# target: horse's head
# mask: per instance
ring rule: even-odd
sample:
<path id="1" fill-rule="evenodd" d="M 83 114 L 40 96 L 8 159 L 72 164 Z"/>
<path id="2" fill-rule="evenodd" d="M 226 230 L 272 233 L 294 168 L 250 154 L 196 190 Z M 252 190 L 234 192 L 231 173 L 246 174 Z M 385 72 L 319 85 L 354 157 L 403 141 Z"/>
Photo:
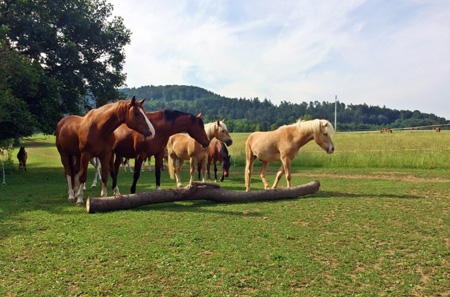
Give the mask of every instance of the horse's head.
<path id="1" fill-rule="evenodd" d="M 226 177 L 230 176 L 229 175 L 229 170 L 231 165 L 231 161 L 230 160 L 231 156 L 229 155 L 227 156 L 222 156 L 223 161 L 222 163 L 223 175 Z"/>
<path id="2" fill-rule="evenodd" d="M 192 115 L 192 120 L 193 124 L 192 124 L 187 132 L 193 138 L 205 148 L 209 146 L 210 141 L 205 131 L 204 124 L 204 123 L 201 117 L 202 113 L 201 113 L 196 116 L 196 117 Z"/>
<path id="3" fill-rule="evenodd" d="M 334 129 L 330 122 L 325 120 L 319 120 L 319 124 L 320 126 L 318 130 L 314 134 L 314 139 L 317 144 L 324 150 L 329 154 L 333 153 L 335 148 L 333 142 L 330 135 L 334 133 Z"/>
<path id="4" fill-rule="evenodd" d="M 218 120 L 215 124 L 214 130 L 214 135 L 216 138 L 217 139 L 223 142 L 228 146 L 232 145 L 232 141 L 231 137 L 228 132 L 227 127 L 224 122 L 224 120 L 220 121 Z"/>
<path id="5" fill-rule="evenodd" d="M 134 95 L 132 99 L 128 104 L 128 111 L 126 123 L 128 127 L 144 135 L 148 139 L 152 139 L 155 135 L 155 130 L 153 126 L 145 114 L 145 110 L 143 105 L 145 98 L 140 101 L 137 101 Z"/>

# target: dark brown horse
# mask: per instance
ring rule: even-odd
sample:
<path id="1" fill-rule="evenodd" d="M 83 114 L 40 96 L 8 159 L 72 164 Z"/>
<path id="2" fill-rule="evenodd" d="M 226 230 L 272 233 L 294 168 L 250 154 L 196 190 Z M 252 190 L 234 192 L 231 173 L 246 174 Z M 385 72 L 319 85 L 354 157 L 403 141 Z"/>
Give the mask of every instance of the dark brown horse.
<path id="1" fill-rule="evenodd" d="M 195 116 L 191 114 L 168 109 L 146 114 L 149 120 L 153 123 L 156 130 L 156 134 L 155 138 L 148 140 L 138 133 L 129 129 L 123 124 L 114 132 L 116 139 L 113 149 L 116 156 L 115 163 L 115 172 L 117 173 L 123 158 L 135 158 L 135 166 L 134 170 L 133 183 L 130 190 L 132 194 L 136 192 L 136 184 L 140 176 L 142 162 L 148 157 L 155 156 L 155 165 L 156 189 L 160 190 L 160 183 L 161 169 L 163 165 L 163 159 L 165 155 L 167 142 L 170 136 L 182 132 L 186 132 L 204 147 L 209 146 L 209 139 L 205 132 L 204 125 L 201 115 Z"/>
<path id="2" fill-rule="evenodd" d="M 19 161 L 19 170 L 22 169 L 26 170 L 27 152 L 26 152 L 24 147 L 21 147 L 17 155 L 17 157 Z"/>
<path id="3" fill-rule="evenodd" d="M 101 168 L 102 186 L 101 195 L 107 197 L 107 189 L 106 185 L 108 177 L 108 171 L 113 170 L 113 154 L 112 149 L 114 142 L 114 130 L 124 123 L 129 127 L 141 133 L 146 137 L 154 137 L 155 131 L 151 123 L 145 115 L 145 110 L 143 106 L 144 99 L 137 102 L 134 96 L 131 101 L 121 101 L 107 104 L 99 108 L 90 110 L 84 117 L 72 115 L 64 118 L 59 122 L 56 128 L 56 145 L 61 157 L 61 160 L 64 167 L 69 190 L 69 202 L 74 202 L 77 196 L 77 205 L 83 205 L 83 190 L 87 175 L 87 168 L 90 160 L 94 157 L 99 157 L 101 164 Z M 118 188 L 114 188 L 116 194 L 119 194 Z"/>
<path id="4" fill-rule="evenodd" d="M 230 156 L 226 147 L 222 141 L 215 139 L 210 142 L 209 149 L 209 153 L 207 165 L 207 178 L 211 181 L 210 172 L 211 162 L 214 166 L 215 182 L 217 182 L 217 168 L 216 163 L 219 162 L 222 166 L 222 175 L 219 181 L 223 182 L 224 178 L 229 176 L 229 169 L 231 165 Z M 198 175 L 199 181 L 201 178 L 201 167 L 199 163 L 198 168 Z"/>
<path id="5" fill-rule="evenodd" d="M 436 127 L 435 130 L 436 132 L 440 132 L 441 130 L 441 128 L 440 127 Z"/>

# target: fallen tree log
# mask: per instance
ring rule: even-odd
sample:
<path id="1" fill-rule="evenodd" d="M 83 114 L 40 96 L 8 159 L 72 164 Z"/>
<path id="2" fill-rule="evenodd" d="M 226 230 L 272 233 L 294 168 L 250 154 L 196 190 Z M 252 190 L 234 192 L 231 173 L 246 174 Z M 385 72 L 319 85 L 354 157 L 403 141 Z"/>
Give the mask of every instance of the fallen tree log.
<path id="1" fill-rule="evenodd" d="M 89 197 L 86 203 L 86 212 L 91 213 L 130 209 L 150 204 L 162 203 L 179 201 L 200 200 L 207 200 L 217 202 L 250 202 L 296 198 L 302 196 L 315 193 L 319 190 L 320 185 L 319 181 L 315 181 L 305 184 L 290 188 L 263 190 L 246 192 L 234 191 L 223 189 L 217 184 L 211 183 L 194 183 L 183 188 L 179 189 L 154 190 L 136 194 L 124 195 L 116 197 L 95 198 Z"/>

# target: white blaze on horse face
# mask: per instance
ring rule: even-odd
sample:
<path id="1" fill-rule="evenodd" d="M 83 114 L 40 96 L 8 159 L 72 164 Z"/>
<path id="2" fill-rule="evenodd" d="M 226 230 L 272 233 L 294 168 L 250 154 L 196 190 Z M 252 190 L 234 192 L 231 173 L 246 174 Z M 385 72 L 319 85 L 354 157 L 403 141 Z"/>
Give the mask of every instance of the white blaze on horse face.
<path id="1" fill-rule="evenodd" d="M 155 136 L 155 130 L 153 126 L 145 114 L 142 108 L 139 107 L 140 112 L 142 113 L 151 133 L 151 136 L 150 136 L 145 139 L 153 139 Z"/>

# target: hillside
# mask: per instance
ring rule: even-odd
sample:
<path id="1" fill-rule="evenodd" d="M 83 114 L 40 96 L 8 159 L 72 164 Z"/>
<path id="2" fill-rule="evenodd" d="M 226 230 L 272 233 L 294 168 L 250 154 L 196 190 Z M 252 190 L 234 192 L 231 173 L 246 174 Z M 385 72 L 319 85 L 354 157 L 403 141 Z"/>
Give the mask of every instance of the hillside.
<path id="1" fill-rule="evenodd" d="M 283 101 L 280 105 L 276 105 L 266 99 L 227 98 L 199 87 L 175 85 L 166 86 L 144 86 L 137 88 L 126 88 L 118 90 L 128 99 L 135 95 L 139 98 L 147 98 L 145 108 L 150 111 L 170 108 L 194 114 L 202 113 L 206 123 L 219 119 L 225 119 L 229 130 L 233 132 L 243 132 L 272 130 L 282 125 L 294 123 L 298 118 L 307 119 L 323 118 L 334 122 L 335 102 L 310 102 L 294 103 Z M 351 104 L 337 103 L 338 131 L 378 130 L 382 127 L 398 128 L 446 124 L 450 122 L 444 118 L 418 111 L 398 110 L 364 104 L 355 105 Z"/>

